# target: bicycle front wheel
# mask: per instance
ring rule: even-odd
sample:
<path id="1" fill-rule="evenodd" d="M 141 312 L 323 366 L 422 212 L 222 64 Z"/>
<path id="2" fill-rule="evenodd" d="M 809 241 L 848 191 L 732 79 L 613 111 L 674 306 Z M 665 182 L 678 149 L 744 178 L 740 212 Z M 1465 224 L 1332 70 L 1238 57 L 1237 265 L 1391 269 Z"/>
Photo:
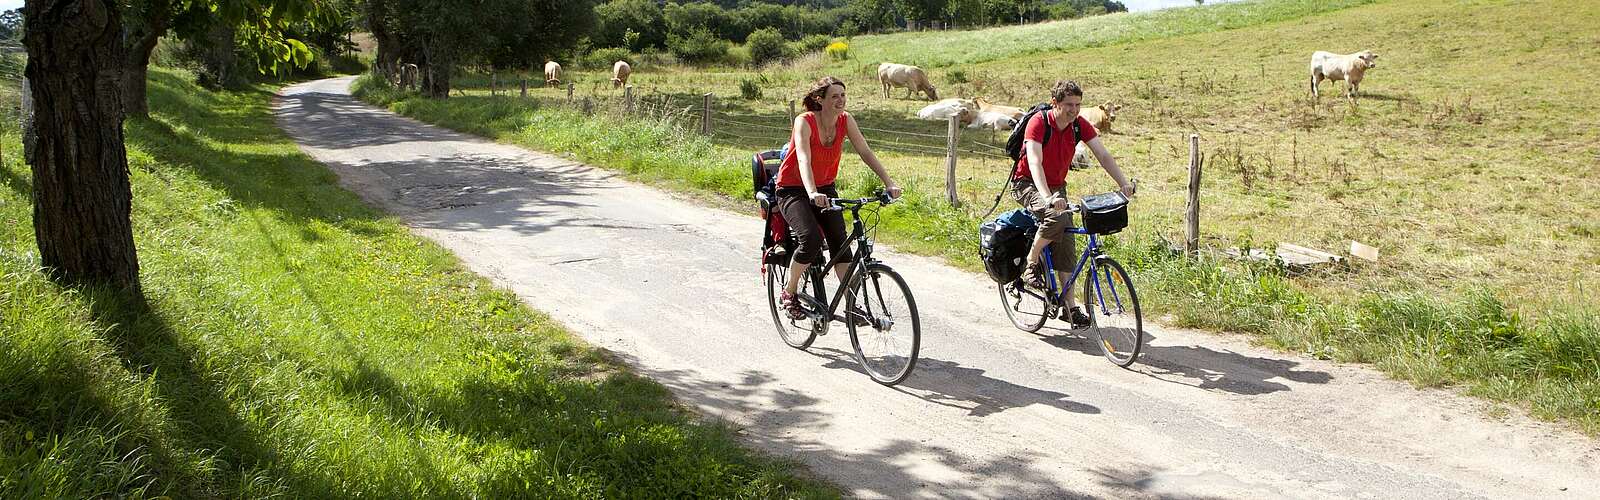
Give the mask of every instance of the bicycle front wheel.
<path id="1" fill-rule="evenodd" d="M 1090 329 L 1106 358 L 1118 366 L 1126 367 L 1134 363 L 1140 353 L 1143 338 L 1142 313 L 1134 287 L 1128 274 L 1120 264 L 1110 257 L 1102 256 L 1097 258 L 1092 274 L 1085 282 L 1084 296 L 1091 321 Z"/>
<path id="2" fill-rule="evenodd" d="M 769 299 L 769 308 L 775 325 L 782 340 L 790 346 L 799 349 L 806 349 L 815 341 L 819 329 L 811 317 L 797 320 L 789 318 L 781 303 L 781 294 L 785 291 L 789 275 L 788 267 L 776 264 L 764 264 L 764 271 Z"/>
<path id="3" fill-rule="evenodd" d="M 920 346 L 920 321 L 911 291 L 901 276 L 887 266 L 880 264 L 870 264 L 852 280 L 846 300 L 845 321 L 858 361 L 873 380 L 884 385 L 896 385 L 909 376 L 916 362 Z"/>

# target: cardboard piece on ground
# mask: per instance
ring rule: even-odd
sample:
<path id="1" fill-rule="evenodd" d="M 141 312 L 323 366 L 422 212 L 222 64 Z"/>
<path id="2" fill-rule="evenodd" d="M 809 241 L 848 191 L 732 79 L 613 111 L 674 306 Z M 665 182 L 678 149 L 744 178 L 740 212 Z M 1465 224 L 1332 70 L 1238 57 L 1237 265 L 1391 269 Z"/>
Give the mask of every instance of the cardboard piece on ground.
<path id="1" fill-rule="evenodd" d="M 1352 256 L 1373 262 L 1377 262 L 1379 257 L 1379 252 L 1377 248 L 1352 240 L 1349 252 Z"/>

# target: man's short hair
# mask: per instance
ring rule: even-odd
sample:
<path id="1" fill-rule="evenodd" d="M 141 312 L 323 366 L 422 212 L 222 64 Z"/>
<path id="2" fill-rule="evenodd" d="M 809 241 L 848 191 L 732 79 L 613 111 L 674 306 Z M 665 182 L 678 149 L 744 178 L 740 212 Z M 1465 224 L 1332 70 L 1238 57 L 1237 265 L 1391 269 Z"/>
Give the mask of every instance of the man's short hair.
<path id="1" fill-rule="evenodd" d="M 1051 97 L 1054 102 L 1063 102 L 1067 96 L 1077 96 L 1081 98 L 1083 95 L 1082 89 L 1077 82 L 1070 80 L 1060 80 L 1055 83 L 1051 90 Z"/>

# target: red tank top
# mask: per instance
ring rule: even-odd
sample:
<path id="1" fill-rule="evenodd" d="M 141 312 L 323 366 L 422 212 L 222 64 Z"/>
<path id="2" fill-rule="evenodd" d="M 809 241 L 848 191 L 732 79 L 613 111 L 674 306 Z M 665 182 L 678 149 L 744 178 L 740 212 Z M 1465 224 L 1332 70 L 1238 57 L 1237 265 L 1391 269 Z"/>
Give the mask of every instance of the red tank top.
<path id="1" fill-rule="evenodd" d="M 831 144 L 824 145 L 817 125 L 815 113 L 808 112 L 803 115 L 811 131 L 810 144 L 810 156 L 813 178 L 816 187 L 826 186 L 834 183 L 838 170 L 847 126 L 846 113 L 841 112 L 835 125 L 835 138 Z M 798 156 L 795 152 L 794 139 L 793 136 L 785 148 L 785 157 L 779 171 L 777 186 L 782 187 L 804 187 L 799 171 Z"/>

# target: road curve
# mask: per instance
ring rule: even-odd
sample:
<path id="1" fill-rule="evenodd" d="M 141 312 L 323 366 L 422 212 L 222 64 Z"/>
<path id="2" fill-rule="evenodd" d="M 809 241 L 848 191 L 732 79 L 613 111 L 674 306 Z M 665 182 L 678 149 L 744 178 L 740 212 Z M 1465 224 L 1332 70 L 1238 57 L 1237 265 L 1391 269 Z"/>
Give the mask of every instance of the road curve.
<path id="1" fill-rule="evenodd" d="M 1517 416 L 1489 418 L 1484 403 L 1444 391 L 1415 389 L 1363 367 L 1300 358 L 1252 346 L 1245 338 L 1150 326 L 1150 347 L 1131 371 L 1113 367 L 1090 342 L 1056 329 L 1029 335 L 1009 327 L 988 279 L 926 258 L 884 251 L 880 257 L 905 275 L 916 295 L 924 326 L 922 359 L 911 377 L 897 389 L 878 386 L 858 371 L 842 328 L 822 338 L 808 351 L 791 350 L 774 334 L 757 265 L 759 221 L 751 216 L 708 208 L 556 155 L 529 151 L 422 124 L 360 103 L 348 95 L 349 77 L 287 86 L 274 104 L 280 124 L 306 152 L 338 173 L 342 184 L 459 256 L 466 266 L 514 292 L 588 341 L 613 352 L 703 413 L 732 422 L 751 446 L 801 461 L 854 496 L 908 498 L 1265 498 L 1594 498 L 1600 494 L 1600 443 L 1562 427 Z"/>

